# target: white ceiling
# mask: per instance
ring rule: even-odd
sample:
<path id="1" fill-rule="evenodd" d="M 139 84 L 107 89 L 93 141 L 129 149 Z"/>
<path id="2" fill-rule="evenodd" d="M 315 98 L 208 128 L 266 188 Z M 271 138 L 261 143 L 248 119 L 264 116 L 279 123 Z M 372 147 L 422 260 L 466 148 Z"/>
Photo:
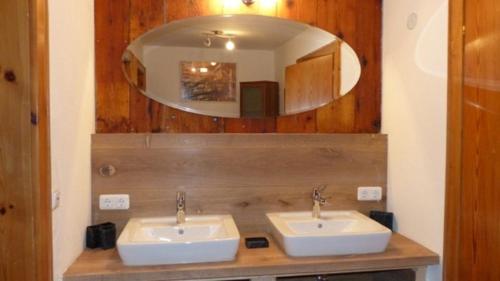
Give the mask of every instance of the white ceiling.
<path id="1" fill-rule="evenodd" d="M 275 49 L 296 36 L 311 29 L 318 29 L 303 23 L 271 17 L 252 15 L 232 15 L 230 16 L 214 16 L 196 17 L 170 23 L 153 30 L 147 33 L 139 38 L 140 42 L 145 45 L 196 47 L 196 48 L 205 47 L 203 43 L 206 38 L 203 34 L 214 30 L 220 30 L 227 34 L 231 34 L 235 35 L 234 41 L 238 49 L 274 50 Z M 212 43 L 211 48 L 224 48 L 225 39 L 212 39 Z M 336 36 L 329 34 L 334 38 Z"/>

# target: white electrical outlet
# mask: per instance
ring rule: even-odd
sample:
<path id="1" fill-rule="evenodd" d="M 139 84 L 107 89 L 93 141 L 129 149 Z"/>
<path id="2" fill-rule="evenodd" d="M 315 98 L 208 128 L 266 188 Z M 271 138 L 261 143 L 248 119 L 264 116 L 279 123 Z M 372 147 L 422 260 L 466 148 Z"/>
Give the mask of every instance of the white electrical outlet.
<path id="1" fill-rule="evenodd" d="M 382 187 L 376 186 L 372 186 L 374 187 L 358 187 L 357 197 L 358 201 L 378 201 L 382 200 Z"/>
<path id="2" fill-rule="evenodd" d="M 99 196 L 99 208 L 102 210 L 128 210 L 130 206 L 130 202 L 129 195 L 127 194 L 103 194 Z"/>

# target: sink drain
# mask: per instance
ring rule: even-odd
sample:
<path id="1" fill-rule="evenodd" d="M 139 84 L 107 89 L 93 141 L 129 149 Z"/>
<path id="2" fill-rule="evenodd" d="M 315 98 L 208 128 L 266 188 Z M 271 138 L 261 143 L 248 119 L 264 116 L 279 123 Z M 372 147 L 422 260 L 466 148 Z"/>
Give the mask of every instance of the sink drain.
<path id="1" fill-rule="evenodd" d="M 183 235 L 184 234 L 184 230 L 183 229 L 179 229 L 178 232 L 179 235 Z"/>
<path id="2" fill-rule="evenodd" d="M 322 225 L 321 223 L 316 226 L 320 229 L 323 227 L 323 223 Z"/>

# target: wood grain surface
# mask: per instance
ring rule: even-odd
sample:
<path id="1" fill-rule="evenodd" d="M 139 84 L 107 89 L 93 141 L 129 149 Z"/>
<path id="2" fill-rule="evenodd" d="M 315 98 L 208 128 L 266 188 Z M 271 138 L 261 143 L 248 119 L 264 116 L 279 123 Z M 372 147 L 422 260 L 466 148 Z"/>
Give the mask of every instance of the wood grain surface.
<path id="1" fill-rule="evenodd" d="M 385 210 L 385 197 L 387 157 L 387 140 L 385 135 L 354 134 L 327 135 L 244 134 L 97 134 L 92 137 L 92 215 L 94 224 L 111 220 L 121 229 L 130 217 L 175 215 L 175 193 L 184 190 L 187 194 L 187 215 L 225 213 L 232 214 L 240 230 L 245 232 L 266 231 L 267 227 L 264 216 L 266 212 L 308 210 L 312 208 L 311 193 L 314 186 L 327 185 L 324 195 L 328 201 L 323 209 L 356 209 L 366 214 L 371 210 Z M 99 194 L 115 194 L 130 193 L 131 209 L 126 211 L 114 211 L 98 210 Z M 383 200 L 376 202 L 357 202 L 357 186 L 381 186 L 384 190 Z M 98 170 L 111 164 L 117 170 L 113 176 L 102 176 Z"/>
<path id="2" fill-rule="evenodd" d="M 38 280 L 43 281 L 52 280 L 52 235 L 50 197 L 51 193 L 50 180 L 49 117 L 48 106 L 49 100 L 48 13 L 47 0 L 31 0 L 29 1 L 0 1 L 0 280 Z"/>
<path id="3" fill-rule="evenodd" d="M 378 271 L 422 267 L 439 263 L 438 255 L 399 234 L 393 234 L 386 252 L 375 254 L 341 256 L 294 258 L 288 257 L 277 245 L 269 235 L 261 233 L 242 235 L 245 236 L 267 236 L 271 247 L 260 249 L 247 249 L 244 245 L 244 239 L 242 239 L 236 260 L 231 262 L 157 266 L 127 267 L 123 265 L 116 250 L 86 250 L 68 270 L 64 277 L 64 281 L 123 281 L 140 280 L 144 281 L 171 280 L 182 280 L 211 279 L 220 280 L 250 277 L 268 277 L 298 275 L 314 275 L 334 273 Z"/>
<path id="4" fill-rule="evenodd" d="M 460 248 L 459 257 L 459 280 L 500 280 L 500 269 L 497 265 L 496 261 L 500 260 L 500 158 L 499 153 L 500 147 L 500 73 L 497 68 L 500 63 L 500 41 L 495 39 L 500 35 L 500 2 L 491 0 L 465 0 L 464 17 L 465 30 L 464 37 L 462 103 L 461 142 L 462 148 L 461 155 L 461 204 L 459 209 L 455 210 L 460 215 L 458 242 Z"/>
<path id="5" fill-rule="evenodd" d="M 443 279 L 446 281 L 460 281 L 461 272 L 460 251 L 462 244 L 460 240 L 460 227 L 461 213 L 462 183 L 462 140 L 463 104 L 463 74 L 464 36 L 463 32 L 464 18 L 464 0 L 451 0 L 449 3 L 449 24 L 448 77 L 447 122 L 447 163 L 445 220 L 443 270 Z"/>
<path id="6" fill-rule="evenodd" d="M 285 72 L 285 86 L 284 107 L 286 113 L 294 113 L 301 112 L 313 109 L 321 105 L 327 104 L 334 99 L 334 66 L 335 62 L 333 54 L 323 56 L 315 57 L 286 67 Z"/>
<path id="7" fill-rule="evenodd" d="M 262 1 L 248 7 L 237 1 L 209 0 L 122 0 L 95 0 L 96 62 L 96 127 L 98 133 L 153 132 L 178 133 L 233 133 L 237 132 L 254 133 L 272 133 L 276 132 L 291 133 L 376 133 L 380 131 L 381 81 L 381 0 L 278 0 L 272 5 L 266 4 Z M 350 94 L 321 108 L 304 114 L 275 118 L 271 120 L 254 120 L 217 118 L 215 122 L 212 117 L 188 113 L 177 113 L 176 110 L 160 104 L 140 95 L 135 89 L 130 88 L 121 70 L 121 56 L 129 42 L 153 27 L 172 21 L 195 16 L 225 14 L 247 13 L 282 17 L 318 26 L 338 36 L 352 46 L 358 55 L 362 64 L 361 80 Z M 179 114 L 183 118 L 171 118 Z"/>

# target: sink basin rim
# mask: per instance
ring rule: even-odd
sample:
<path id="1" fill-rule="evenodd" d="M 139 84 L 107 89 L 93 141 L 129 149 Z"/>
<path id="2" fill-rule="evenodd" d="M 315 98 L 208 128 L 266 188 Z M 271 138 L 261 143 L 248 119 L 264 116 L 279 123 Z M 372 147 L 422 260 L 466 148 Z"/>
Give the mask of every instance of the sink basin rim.
<path id="1" fill-rule="evenodd" d="M 231 261 L 235 259 L 240 241 L 240 234 L 231 215 L 196 215 L 187 217 L 186 227 L 191 223 L 194 227 L 190 230 L 186 229 L 181 233 L 177 233 L 178 227 L 175 216 L 157 217 L 133 218 L 128 221 L 117 242 L 117 249 L 124 266 L 144 266 L 199 263 Z"/>
<path id="2" fill-rule="evenodd" d="M 174 244 L 200 244 L 218 241 L 225 241 L 240 240 L 240 235 L 233 218 L 231 215 L 195 215 L 191 216 L 186 216 L 186 224 L 177 225 L 175 216 L 155 217 L 137 217 L 129 219 L 129 220 L 124 228 L 117 241 L 117 246 L 127 245 L 131 246 L 136 245 L 161 244 L 165 244 L 169 245 Z M 220 219 L 227 232 L 225 236 L 212 238 L 201 239 L 197 239 L 193 241 L 164 241 L 160 240 L 148 241 L 134 241 L 130 236 L 132 231 L 140 228 L 144 221 L 158 221 L 158 224 L 165 223 L 172 227 L 184 226 L 189 227 L 195 225 L 199 225 L 203 224 L 208 225 L 212 222 L 216 221 Z"/>
<path id="3" fill-rule="evenodd" d="M 355 210 L 345 210 L 337 211 L 334 210 L 330 211 L 321 211 L 322 216 L 319 218 L 312 218 L 312 211 L 284 212 L 265 213 L 267 218 L 273 227 L 277 230 L 286 238 L 315 237 L 331 237 L 354 236 L 360 236 L 378 234 L 383 234 L 392 233 L 392 231 L 384 226 Z M 342 213 L 353 216 L 357 219 L 369 224 L 378 229 L 376 230 L 352 232 L 339 232 L 335 233 L 331 232 L 321 233 L 311 233 L 303 234 L 294 232 L 287 224 L 286 217 L 290 217 L 290 218 L 302 216 L 308 218 L 313 222 L 321 222 L 327 220 L 329 215 L 342 214 Z"/>

